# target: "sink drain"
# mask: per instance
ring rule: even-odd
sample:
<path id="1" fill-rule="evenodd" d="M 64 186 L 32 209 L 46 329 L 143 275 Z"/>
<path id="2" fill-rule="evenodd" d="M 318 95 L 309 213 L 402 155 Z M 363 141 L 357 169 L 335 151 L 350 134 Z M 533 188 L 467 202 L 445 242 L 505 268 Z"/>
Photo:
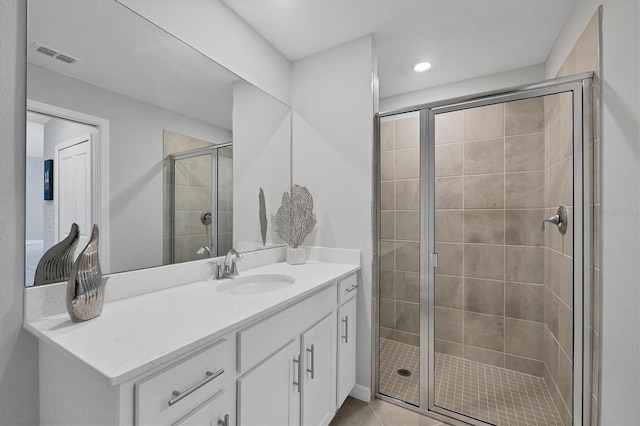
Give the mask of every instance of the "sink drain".
<path id="1" fill-rule="evenodd" d="M 398 370 L 397 369 L 397 374 L 404 377 L 408 377 L 411 376 L 412 373 L 407 369 L 402 368 Z"/>

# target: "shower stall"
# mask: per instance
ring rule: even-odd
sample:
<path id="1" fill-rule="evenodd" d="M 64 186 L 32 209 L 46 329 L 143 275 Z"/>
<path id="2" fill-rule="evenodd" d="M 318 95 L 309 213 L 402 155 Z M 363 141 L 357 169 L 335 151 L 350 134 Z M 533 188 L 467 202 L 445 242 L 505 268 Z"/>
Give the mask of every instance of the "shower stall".
<path id="1" fill-rule="evenodd" d="M 165 263 L 175 263 L 223 255 L 229 251 L 232 245 L 232 143 L 227 143 L 193 149 L 168 155 L 168 160 L 166 166 L 168 183 L 165 192 L 167 199 L 165 219 L 165 231 L 168 238 L 165 238 Z"/>
<path id="2" fill-rule="evenodd" d="M 590 336 L 592 182 L 591 75 L 583 74 L 524 87 L 435 103 L 379 115 L 377 134 L 378 312 L 377 395 L 449 421 L 500 425 L 547 424 L 554 425 L 587 424 L 590 413 Z"/>

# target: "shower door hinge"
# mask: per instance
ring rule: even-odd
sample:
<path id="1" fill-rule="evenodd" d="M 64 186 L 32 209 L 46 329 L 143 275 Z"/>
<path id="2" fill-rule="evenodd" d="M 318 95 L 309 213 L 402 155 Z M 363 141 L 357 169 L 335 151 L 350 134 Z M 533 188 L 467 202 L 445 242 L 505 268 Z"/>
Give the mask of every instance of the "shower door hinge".
<path id="1" fill-rule="evenodd" d="M 435 268 L 438 266 L 438 254 L 436 253 L 432 253 L 430 256 L 430 262 L 432 267 Z"/>

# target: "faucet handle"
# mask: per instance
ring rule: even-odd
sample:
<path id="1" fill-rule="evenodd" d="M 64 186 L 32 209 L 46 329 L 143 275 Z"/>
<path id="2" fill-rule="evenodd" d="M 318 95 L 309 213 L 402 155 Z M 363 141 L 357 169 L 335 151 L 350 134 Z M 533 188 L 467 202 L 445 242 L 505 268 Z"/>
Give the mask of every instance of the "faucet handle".
<path id="1" fill-rule="evenodd" d="M 239 271 L 237 267 L 237 262 L 241 257 L 237 258 L 232 259 L 231 264 L 231 268 L 230 273 L 232 276 L 236 276 L 239 275 Z"/>
<path id="2" fill-rule="evenodd" d="M 214 279 L 219 280 L 223 278 L 224 277 L 223 268 L 223 264 L 218 262 L 216 262 L 214 268 Z"/>

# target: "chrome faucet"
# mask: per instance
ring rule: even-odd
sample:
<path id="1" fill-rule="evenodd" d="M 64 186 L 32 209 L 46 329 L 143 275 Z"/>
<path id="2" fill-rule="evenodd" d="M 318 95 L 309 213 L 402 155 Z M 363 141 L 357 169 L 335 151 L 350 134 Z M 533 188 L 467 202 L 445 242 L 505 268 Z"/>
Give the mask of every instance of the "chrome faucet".
<path id="1" fill-rule="evenodd" d="M 237 260 L 242 258 L 242 256 L 235 248 L 231 248 L 227 254 L 225 258 L 224 263 L 217 263 L 215 266 L 215 274 L 214 278 L 218 280 L 220 279 L 232 277 L 238 275 L 239 273 L 237 266 Z"/>

